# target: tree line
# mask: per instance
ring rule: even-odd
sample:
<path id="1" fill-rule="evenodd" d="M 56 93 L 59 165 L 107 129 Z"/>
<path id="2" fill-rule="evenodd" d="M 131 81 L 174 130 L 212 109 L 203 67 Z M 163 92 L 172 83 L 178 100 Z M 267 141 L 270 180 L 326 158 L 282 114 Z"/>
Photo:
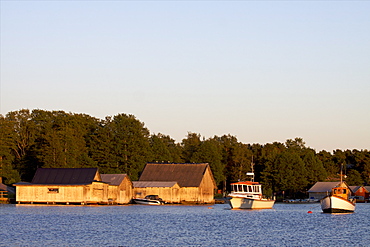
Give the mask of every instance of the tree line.
<path id="1" fill-rule="evenodd" d="M 313 149 L 305 146 L 305 142 L 301 138 L 289 139 L 284 143 L 277 142 L 265 144 L 247 144 L 239 142 L 235 136 L 230 135 L 216 136 L 206 139 L 199 134 L 189 132 L 186 138 L 178 143 L 168 135 L 160 134 L 151 134 L 144 124 L 133 115 L 121 114 L 100 119 L 84 114 L 68 113 L 63 111 L 23 110 L 9 112 L 4 116 L 0 114 L 0 175 L 3 179 L 3 183 L 10 184 L 22 181 L 30 182 L 37 168 L 77 168 L 98 167 L 101 173 L 124 173 L 129 175 L 132 180 L 137 180 L 146 163 L 150 162 L 167 163 L 209 163 L 218 188 L 222 190 L 228 189 L 229 183 L 246 179 L 246 173 L 251 171 L 252 161 L 257 180 L 264 185 L 264 190 L 267 195 L 283 193 L 287 196 L 291 196 L 303 193 L 317 181 L 334 181 L 338 179 L 341 165 L 344 164 L 344 171 L 347 176 L 346 182 L 352 185 L 363 185 L 369 183 L 370 173 L 370 152 L 366 150 L 336 150 L 332 152 L 324 151 L 317 152 Z"/>

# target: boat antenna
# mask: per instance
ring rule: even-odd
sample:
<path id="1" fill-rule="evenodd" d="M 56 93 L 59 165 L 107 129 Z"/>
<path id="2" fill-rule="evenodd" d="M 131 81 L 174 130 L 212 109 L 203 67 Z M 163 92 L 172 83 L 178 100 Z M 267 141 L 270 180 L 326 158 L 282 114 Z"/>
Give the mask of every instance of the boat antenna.
<path id="1" fill-rule="evenodd" d="M 254 167 L 253 156 L 252 154 L 251 168 L 252 171 L 251 172 L 246 174 L 246 175 L 251 176 L 251 181 L 254 182 Z"/>

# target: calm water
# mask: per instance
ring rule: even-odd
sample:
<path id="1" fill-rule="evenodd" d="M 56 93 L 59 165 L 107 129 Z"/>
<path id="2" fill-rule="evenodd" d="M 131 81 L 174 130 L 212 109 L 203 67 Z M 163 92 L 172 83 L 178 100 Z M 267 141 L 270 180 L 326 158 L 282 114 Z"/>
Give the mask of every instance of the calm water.
<path id="1" fill-rule="evenodd" d="M 0 205 L 0 219 L 1 225 L 0 246 L 330 246 L 369 246 L 370 242 L 370 203 L 368 204 L 357 204 L 356 212 L 352 214 L 333 215 L 321 213 L 320 204 L 276 204 L 272 210 L 261 210 L 257 211 L 243 210 L 231 210 L 227 204 L 208 206 L 146 206 L 142 205 L 120 206 L 50 206 Z"/>

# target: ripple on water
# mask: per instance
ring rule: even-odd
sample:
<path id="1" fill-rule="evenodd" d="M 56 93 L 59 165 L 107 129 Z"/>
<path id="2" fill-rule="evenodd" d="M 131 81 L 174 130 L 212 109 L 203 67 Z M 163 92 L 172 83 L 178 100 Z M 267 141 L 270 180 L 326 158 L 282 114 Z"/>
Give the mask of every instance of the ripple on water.
<path id="1" fill-rule="evenodd" d="M 370 228 L 367 219 L 370 209 L 370 204 L 358 204 L 355 214 L 334 215 L 321 213 L 319 204 L 276 204 L 272 210 L 230 210 L 228 205 L 220 204 L 211 207 L 205 206 L 144 206 L 140 205 L 122 206 L 103 206 L 99 207 L 83 206 L 50 206 L 0 205 L 2 232 L 0 246 L 95 246 L 99 245 L 110 246 L 252 246 L 321 246 L 325 245 L 346 246 L 367 246 L 370 239 L 368 232 Z"/>

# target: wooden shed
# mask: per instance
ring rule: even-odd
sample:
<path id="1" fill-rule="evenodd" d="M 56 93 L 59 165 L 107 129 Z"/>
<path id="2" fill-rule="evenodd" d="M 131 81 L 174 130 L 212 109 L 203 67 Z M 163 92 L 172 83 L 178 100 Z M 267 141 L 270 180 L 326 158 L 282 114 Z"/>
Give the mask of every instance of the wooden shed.
<path id="1" fill-rule="evenodd" d="M 101 177 L 97 168 L 38 168 L 31 183 L 23 183 L 23 182 L 14 184 L 16 187 L 16 203 L 33 203 L 62 204 L 108 204 L 108 184 L 101 181 Z"/>
<path id="2" fill-rule="evenodd" d="M 133 181 L 134 193 L 134 198 L 145 198 L 145 196 L 150 195 L 158 195 L 164 201 L 167 203 L 179 203 L 181 202 L 180 193 L 180 188 L 179 184 L 175 181 Z"/>
<path id="3" fill-rule="evenodd" d="M 132 183 L 128 176 L 125 174 L 101 174 L 101 178 L 103 182 L 108 183 L 108 200 L 110 204 L 126 204 L 130 203 L 133 195 L 133 188 Z"/>
<path id="4" fill-rule="evenodd" d="M 140 177 L 139 181 L 168 182 L 172 182 L 176 181 L 180 187 L 179 191 L 181 203 L 214 203 L 214 197 L 215 189 L 217 188 L 210 168 L 208 163 L 192 164 L 188 163 L 182 164 L 169 164 L 147 163 Z"/>

